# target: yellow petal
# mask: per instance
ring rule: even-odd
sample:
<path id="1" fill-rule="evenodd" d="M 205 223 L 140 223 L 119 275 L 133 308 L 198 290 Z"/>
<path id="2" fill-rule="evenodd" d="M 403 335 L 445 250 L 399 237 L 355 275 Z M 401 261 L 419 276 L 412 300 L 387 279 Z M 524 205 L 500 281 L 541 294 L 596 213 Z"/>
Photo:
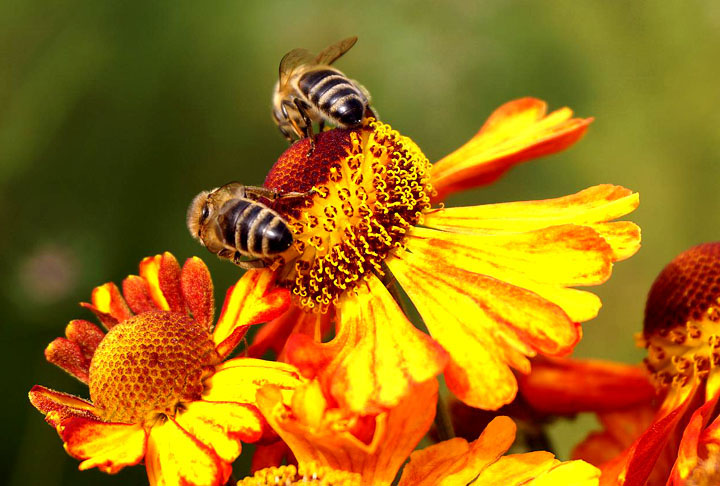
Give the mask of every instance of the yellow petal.
<path id="1" fill-rule="evenodd" d="M 593 466 L 583 461 L 570 461 L 561 463 L 546 473 L 528 483 L 522 483 L 528 486 L 555 486 L 559 485 L 576 486 L 596 486 L 599 484 L 600 470 Z"/>
<path id="2" fill-rule="evenodd" d="M 145 258 L 140 262 L 139 271 L 141 277 L 148 283 L 150 295 L 154 303 L 162 310 L 170 310 L 167 300 L 166 300 L 160 287 L 159 276 L 162 259 L 162 255 L 157 255 Z"/>
<path id="3" fill-rule="evenodd" d="M 309 410 L 319 406 L 315 392 L 303 393 L 301 398 L 293 401 L 290 407 L 276 388 L 270 387 L 263 388 L 258 395 L 258 406 L 272 427 L 288 445 L 299 463 L 314 463 L 332 468 L 361 474 L 364 484 L 376 486 L 389 486 L 408 455 L 427 432 L 434 417 L 437 398 L 437 380 L 431 380 L 414 387 L 412 393 L 401 401 L 398 406 L 380 414 L 365 417 L 347 416 L 338 409 L 320 409 L 321 417 Z M 355 435 L 360 428 L 373 435 L 359 437 Z M 312 417 L 312 423 L 304 422 L 303 417 Z"/>
<path id="4" fill-rule="evenodd" d="M 58 427 L 58 431 L 65 444 L 66 451 L 74 457 L 85 460 L 78 466 L 81 471 L 96 467 L 104 472 L 114 474 L 126 466 L 138 464 L 143 458 L 146 450 L 146 435 L 142 425 L 132 424 L 109 423 L 79 418 L 72 418 Z"/>
<path id="5" fill-rule="evenodd" d="M 231 465 L 223 460 L 210 448 L 205 445 L 182 428 L 173 419 L 169 418 L 166 422 L 151 429 L 147 447 L 146 464 L 149 481 L 151 486 L 170 486 L 181 485 L 204 486 L 221 486 L 225 484 L 231 473 Z"/>
<path id="6" fill-rule="evenodd" d="M 494 419 L 486 428 L 478 439 L 470 444 L 462 438 L 456 438 L 436 444 L 421 450 L 413 452 L 410 456 L 410 461 L 404 469 L 398 486 L 448 486 L 474 484 L 473 479 L 490 465 L 494 463 L 507 451 L 514 441 L 516 428 L 511 419 L 507 417 L 501 416 Z"/>
<path id="7" fill-rule="evenodd" d="M 319 374 L 319 379 L 341 406 L 359 414 L 375 413 L 394 406 L 406 395 L 413 385 L 433 378 L 443 370 L 447 362 L 447 354 L 437 343 L 412 325 L 379 279 L 373 276 L 357 288 L 356 292 L 344 295 L 337 307 L 338 317 L 335 339 L 327 343 L 318 343 L 308 339 L 291 338 L 286 349 L 288 360 L 303 371 L 304 377 Z"/>
<path id="8" fill-rule="evenodd" d="M 296 368 L 289 364 L 250 358 L 236 358 L 224 362 L 217 366 L 215 374 L 206 381 L 206 391 L 203 396 L 203 400 L 218 402 L 255 403 L 256 394 L 259 389 L 266 385 L 274 385 L 284 390 L 292 390 L 302 382 L 300 375 Z"/>
<path id="9" fill-rule="evenodd" d="M 409 251 L 387 261 L 389 267 L 417 308 L 431 334 L 451 356 L 446 373 L 447 386 L 463 401 L 472 406 L 487 409 L 496 409 L 513 400 L 517 390 L 517 384 L 509 366 L 513 366 L 525 372 L 529 371 L 529 365 L 523 356 L 533 356 L 536 351 L 551 354 L 567 353 L 580 339 L 578 327 L 558 306 L 529 291 L 492 278 L 445 264 L 451 260 L 440 262 L 427 259 L 422 253 Z"/>
<path id="10" fill-rule="evenodd" d="M 441 200 L 448 194 L 464 189 L 488 184 L 496 179 L 516 164 L 563 150 L 581 138 L 592 120 L 572 118 L 572 111 L 568 108 L 563 108 L 546 115 L 546 105 L 543 101 L 532 98 L 522 98 L 505 104 L 495 111 L 476 135 L 465 144 L 433 165 L 431 172 L 432 183 L 438 193 L 436 199 Z"/>
<path id="11" fill-rule="evenodd" d="M 275 273 L 267 269 L 248 270 L 243 276 L 232 288 L 228 290 L 222 312 L 213 333 L 213 339 L 221 356 L 227 356 L 240 341 L 247 331 L 248 326 L 269 321 L 279 316 L 287 310 L 290 304 L 290 295 L 287 289 L 275 287 Z"/>
<path id="12" fill-rule="evenodd" d="M 241 451 L 241 442 L 255 442 L 261 437 L 263 428 L 263 419 L 260 413 L 255 407 L 231 402 L 221 402 L 193 401 L 181 412 L 176 417 L 177 423 L 190 434 L 206 445 L 212 448 L 222 460 L 230 463 L 238 457 Z"/>

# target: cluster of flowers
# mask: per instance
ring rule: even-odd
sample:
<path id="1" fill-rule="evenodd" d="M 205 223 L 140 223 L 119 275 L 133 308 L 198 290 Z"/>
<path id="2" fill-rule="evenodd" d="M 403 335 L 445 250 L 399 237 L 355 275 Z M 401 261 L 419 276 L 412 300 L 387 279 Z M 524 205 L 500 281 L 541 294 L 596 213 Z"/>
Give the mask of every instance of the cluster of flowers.
<path id="1" fill-rule="evenodd" d="M 432 165 L 411 140 L 370 117 L 358 129 L 335 129 L 316 135 L 312 151 L 307 138 L 292 145 L 270 170 L 264 186 L 280 192 L 314 192 L 304 201 L 279 200 L 274 207 L 293 227 L 295 241 L 288 253 L 267 268 L 248 270 L 228 292 L 216 322 L 212 279 L 202 260 L 192 257 L 181 266 L 169 252 L 143 259 L 137 276 L 95 287 L 88 307 L 105 327 L 75 319 L 45 351 L 46 358 L 89 386 L 90 401 L 36 385 L 29 398 L 60 436 L 68 453 L 82 461 L 79 468 L 113 472 L 144 462 L 151 485 L 223 485 L 232 482 L 232 462 L 241 454 L 241 443 L 255 443 L 251 475 L 237 485 L 391 485 L 408 457 L 398 485 L 539 485 L 656 484 L 716 484 L 720 453 L 716 406 L 720 396 L 719 355 L 720 244 L 691 249 L 663 272 L 650 295 L 643 341 L 650 351 L 646 371 L 626 365 L 565 359 L 582 337 L 581 323 L 597 316 L 601 303 L 594 294 L 573 287 L 598 285 L 609 279 L 614 262 L 630 257 L 640 246 L 640 228 L 628 221 L 615 221 L 638 207 L 638 195 L 620 186 L 600 185 L 556 199 L 447 208 L 439 202 L 449 194 L 491 183 L 516 164 L 565 149 L 581 137 L 592 120 L 574 118 L 567 107 L 548 114 L 544 102 L 526 97 L 498 108 L 471 141 Z M 510 411 L 519 400 L 537 418 L 596 411 L 607 430 L 592 435 L 575 450 L 579 459 L 563 463 L 544 451 L 504 455 L 515 439 L 515 422 L 495 410 Z M 443 373 L 452 404 L 444 409 L 459 435 L 412 452 L 432 428 L 438 408 L 438 378 Z M 231 357 L 251 326 L 263 324 L 240 356 Z M 412 304 L 428 333 L 413 325 L 402 302 Z M 447 425 L 430 436 L 447 436 Z M 274 361 L 260 359 L 273 352 Z"/>

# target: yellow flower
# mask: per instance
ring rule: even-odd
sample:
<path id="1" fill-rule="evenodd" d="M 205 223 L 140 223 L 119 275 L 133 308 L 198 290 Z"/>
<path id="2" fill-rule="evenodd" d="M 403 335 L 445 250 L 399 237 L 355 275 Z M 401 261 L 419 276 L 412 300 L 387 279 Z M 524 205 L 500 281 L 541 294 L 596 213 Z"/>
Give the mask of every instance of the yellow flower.
<path id="1" fill-rule="evenodd" d="M 409 454 L 410 460 L 403 470 L 398 486 L 513 485 L 537 486 L 554 485 L 594 486 L 598 484 L 599 470 L 583 461 L 560 462 L 547 452 L 536 452 L 503 456 L 513 443 L 516 427 L 509 417 L 497 417 L 487 427 L 478 439 L 469 443 L 465 439 L 456 438 L 413 452 L 414 448 L 428 430 L 434 418 L 438 387 L 436 379 L 413 387 L 411 395 L 403 398 L 395 408 L 372 415 L 358 415 L 332 405 L 323 394 L 317 381 L 299 386 L 292 395 L 282 395 L 278 389 L 271 386 L 262 388 L 258 394 L 258 406 L 272 427 L 288 445 L 297 459 L 299 468 L 292 466 L 269 468 L 239 482 L 237 486 L 262 486 L 280 484 L 317 484 L 390 486 Z"/>
<path id="2" fill-rule="evenodd" d="M 580 323 L 596 316 L 601 304 L 596 295 L 570 287 L 598 285 L 609 279 L 613 262 L 627 258 L 639 249 L 640 229 L 630 221 L 611 222 L 637 208 L 639 195 L 619 186 L 600 185 L 557 199 L 447 208 L 432 203 L 452 191 L 492 181 L 516 163 L 565 148 L 580 137 L 591 120 L 574 119 L 567 107 L 545 116 L 545 103 L 529 98 L 508 103 L 496 111 L 475 137 L 456 151 L 432 166 L 413 141 L 372 118 L 358 130 L 334 130 L 318 134 L 312 154 L 308 140 L 298 142 L 282 155 L 265 180 L 265 186 L 283 192 L 316 190 L 314 195 L 302 202 L 283 200 L 274 205 L 294 227 L 295 242 L 280 265 L 279 279 L 295 296 L 294 316 L 305 315 L 282 351 L 282 358 L 298 366 L 306 376 L 317 376 L 338 402 L 356 411 L 371 411 L 393 406 L 415 385 L 444 370 L 448 386 L 462 401 L 477 408 L 496 409 L 512 400 L 518 388 L 511 367 L 525 374 L 531 370 L 528 358 L 540 354 L 555 356 L 569 353 L 581 337 Z M 433 339 L 412 326 L 385 287 L 395 281 L 408 294 Z M 283 317 L 273 324 L 250 351 L 261 354 L 272 342 L 272 331 L 282 338 L 293 330 L 292 320 Z M 318 343 L 324 322 L 335 317 L 337 334 L 330 343 Z"/>
<path id="3" fill-rule="evenodd" d="M 130 276 L 123 283 L 124 298 L 114 284 L 108 283 L 94 289 L 91 304 L 83 304 L 95 313 L 108 330 L 107 334 L 88 321 L 72 320 L 66 329 L 66 338 L 58 338 L 46 348 L 46 358 L 89 386 L 91 401 L 38 386 L 33 387 L 30 396 L 31 403 L 46 416 L 46 421 L 57 430 L 68 453 L 81 460 L 80 470 L 95 467 L 112 474 L 144 460 L 151 485 L 224 485 L 230 476 L 232 462 L 241 452 L 241 442 L 256 442 L 266 430 L 265 423 L 254 403 L 257 389 L 264 384 L 274 384 L 285 391 L 301 382 L 298 373 L 289 365 L 246 358 L 225 359 L 244 336 L 248 326 L 274 318 L 286 310 L 289 303 L 288 290 L 271 288 L 272 275 L 262 272 L 249 271 L 229 291 L 219 320 L 213 329 L 214 302 L 212 280 L 203 262 L 196 258 L 189 259 L 181 269 L 173 256 L 166 253 L 144 259 L 140 265 L 140 276 Z"/>

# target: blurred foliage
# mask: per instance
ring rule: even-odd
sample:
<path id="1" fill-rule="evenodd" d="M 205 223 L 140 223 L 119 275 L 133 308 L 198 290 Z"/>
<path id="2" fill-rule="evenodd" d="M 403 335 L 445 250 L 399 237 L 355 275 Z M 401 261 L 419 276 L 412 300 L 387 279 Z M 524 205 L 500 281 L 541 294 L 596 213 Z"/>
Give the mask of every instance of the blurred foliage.
<path id="1" fill-rule="evenodd" d="M 644 297 L 655 275 L 674 255 L 693 244 L 718 239 L 720 196 L 718 81 L 720 71 L 720 4 L 712 1 L 659 2 L 481 1 L 343 3 L 339 2 L 194 2 L 12 1 L 0 1 L 0 223 L 4 236 L 0 241 L 1 362 L 9 392 L 1 405 L 4 419 L 0 466 L 3 484 L 145 484 L 143 467 L 131 468 L 114 477 L 77 470 L 77 462 L 65 455 L 57 437 L 27 401 L 26 392 L 36 383 L 85 396 L 83 387 L 43 360 L 42 351 L 70 319 L 90 316 L 75 303 L 88 299 L 93 286 L 134 273 L 141 257 L 169 249 L 181 260 L 197 253 L 206 258 L 220 294 L 238 276 L 236 269 L 206 253 L 188 236 L 183 219 L 187 205 L 196 192 L 234 180 L 257 185 L 286 144 L 271 122 L 269 100 L 280 57 L 295 46 L 316 50 L 353 33 L 361 40 L 337 65 L 369 89 L 382 119 L 415 140 L 434 161 L 469 138 L 494 108 L 513 98 L 530 95 L 547 100 L 551 108 L 569 105 L 581 116 L 597 117 L 585 140 L 566 153 L 519 167 L 493 186 L 454 197 L 449 204 L 544 198 L 567 194 L 601 182 L 621 184 L 641 192 L 642 204 L 633 217 L 644 229 L 644 247 L 636 257 L 617 266 L 613 279 L 598 291 L 605 304 L 600 316 L 588 324 L 577 355 L 638 362 L 644 353 L 634 347 L 632 334 L 641 329 Z M 552 432 L 563 457 L 593 422 L 586 418 L 579 424 L 562 423 Z"/>

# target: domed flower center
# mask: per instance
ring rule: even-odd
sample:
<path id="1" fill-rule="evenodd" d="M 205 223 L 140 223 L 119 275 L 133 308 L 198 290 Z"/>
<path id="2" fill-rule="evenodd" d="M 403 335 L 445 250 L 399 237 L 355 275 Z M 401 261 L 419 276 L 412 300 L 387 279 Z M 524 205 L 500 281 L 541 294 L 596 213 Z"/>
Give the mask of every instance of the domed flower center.
<path id="1" fill-rule="evenodd" d="M 407 231 L 421 220 L 423 212 L 430 208 L 430 197 L 433 191 L 429 181 L 429 161 L 414 143 L 385 124 L 369 119 L 362 128 L 355 130 L 333 130 L 316 135 L 314 150 L 310 153 L 310 140 L 303 140 L 293 145 L 281 156 L 268 175 L 264 185 L 283 193 L 292 191 L 305 192 L 315 188 L 315 194 L 302 200 L 281 199 L 273 206 L 286 218 L 293 228 L 295 241 L 293 249 L 289 250 L 281 276 L 304 307 L 323 310 L 337 301 L 338 297 L 372 273 L 383 275 L 382 263 L 392 250 L 403 249 Z"/>
<path id="2" fill-rule="evenodd" d="M 361 486 L 361 479 L 358 474 L 345 471 L 337 470 L 322 466 L 317 466 L 313 464 L 300 464 L 297 469 L 294 465 L 268 468 L 258 471 L 251 477 L 244 478 L 237 483 L 237 486 L 292 486 L 296 485 L 309 486 Z"/>
<path id="3" fill-rule="evenodd" d="M 181 402 L 199 399 L 203 391 L 203 381 L 220 361 L 208 331 L 183 314 L 164 311 L 153 311 L 140 314 L 113 327 L 100 343 L 91 361 L 89 387 L 91 398 L 102 418 L 107 421 L 130 423 L 139 423 L 161 414 L 173 415 Z"/>
<path id="4" fill-rule="evenodd" d="M 676 257 L 659 275 L 652 287 L 647 300 L 644 325 L 644 343 L 648 349 L 648 358 L 644 361 L 660 386 L 683 386 L 695 378 L 704 378 L 720 364 L 720 243 L 708 243 L 690 249 Z"/>

